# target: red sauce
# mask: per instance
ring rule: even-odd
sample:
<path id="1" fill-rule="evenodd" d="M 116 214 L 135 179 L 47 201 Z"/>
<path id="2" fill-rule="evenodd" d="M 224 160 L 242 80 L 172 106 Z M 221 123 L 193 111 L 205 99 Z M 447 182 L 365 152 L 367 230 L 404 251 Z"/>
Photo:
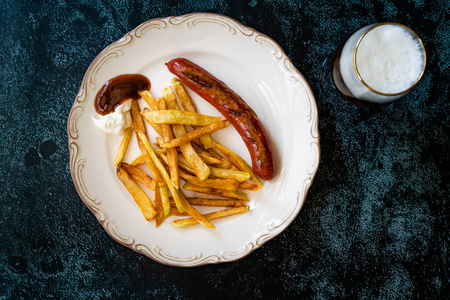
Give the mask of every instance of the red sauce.
<path id="1" fill-rule="evenodd" d="M 151 85 L 149 80 L 145 76 L 137 74 L 124 74 L 113 78 L 106 82 L 97 94 L 95 101 L 95 108 L 98 114 L 102 115 L 106 115 L 114 111 L 117 106 L 130 99 L 137 100 L 141 98 L 137 91 L 149 90 Z"/>

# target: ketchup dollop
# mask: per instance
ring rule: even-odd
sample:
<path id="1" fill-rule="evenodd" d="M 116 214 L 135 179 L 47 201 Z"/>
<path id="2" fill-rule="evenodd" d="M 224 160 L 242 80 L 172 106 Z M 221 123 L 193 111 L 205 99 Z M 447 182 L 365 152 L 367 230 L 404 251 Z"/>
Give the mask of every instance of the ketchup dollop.
<path id="1" fill-rule="evenodd" d="M 102 115 L 106 115 L 114 111 L 117 106 L 130 99 L 137 100 L 141 98 L 137 91 L 149 90 L 151 86 L 150 82 L 147 77 L 137 74 L 124 74 L 113 78 L 107 81 L 99 91 L 97 94 L 95 101 L 95 108 L 98 114 Z"/>

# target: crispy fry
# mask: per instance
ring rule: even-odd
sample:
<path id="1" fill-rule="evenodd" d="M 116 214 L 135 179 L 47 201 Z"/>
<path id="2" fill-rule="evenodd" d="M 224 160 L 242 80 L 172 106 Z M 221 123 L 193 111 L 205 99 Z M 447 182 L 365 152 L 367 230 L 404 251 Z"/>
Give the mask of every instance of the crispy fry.
<path id="1" fill-rule="evenodd" d="M 178 154 L 176 149 L 167 149 L 167 156 L 170 176 L 175 188 L 178 189 L 179 187 L 178 160 Z M 171 142 L 173 138 L 172 131 L 170 125 L 162 124 L 161 126 L 164 142 Z M 159 110 L 166 110 L 166 103 L 164 97 L 157 99 L 157 105 Z"/>
<path id="2" fill-rule="evenodd" d="M 160 137 L 156 137 L 156 142 L 153 144 L 158 147 L 162 144 L 164 143 L 164 139 Z"/>
<path id="3" fill-rule="evenodd" d="M 157 213 L 151 201 L 142 189 L 129 175 L 124 169 L 119 167 L 117 170 L 117 175 L 134 199 L 138 205 L 144 216 L 147 220 L 151 220 Z"/>
<path id="4" fill-rule="evenodd" d="M 219 196 L 223 197 L 236 199 L 241 200 L 248 201 L 248 198 L 246 194 L 242 192 L 238 191 L 230 191 L 212 188 L 206 187 L 202 187 L 194 185 L 188 182 L 186 182 L 183 186 L 184 189 L 201 193 L 209 195 Z"/>
<path id="5" fill-rule="evenodd" d="M 180 170 L 179 173 L 180 175 L 185 181 L 197 186 L 211 188 L 226 190 L 231 191 L 235 191 L 239 188 L 239 184 L 238 181 L 233 180 L 229 179 L 220 179 L 222 178 L 213 179 L 209 178 L 202 181 L 197 178 L 199 177 L 193 176 L 185 172 Z"/>
<path id="6" fill-rule="evenodd" d="M 180 149 L 186 159 L 194 170 L 196 175 L 200 180 L 204 180 L 209 177 L 211 171 L 207 164 L 203 161 L 193 148 L 190 142 L 180 145 Z M 167 107 L 172 110 L 178 110 L 178 105 L 176 101 L 176 97 L 172 89 L 173 88 L 165 88 L 162 92 L 164 97 L 166 101 Z M 173 133 L 176 138 L 181 136 L 186 133 L 185 127 L 182 125 L 176 125 L 172 125 Z"/>
<path id="7" fill-rule="evenodd" d="M 207 220 L 212 220 L 229 216 L 243 213 L 249 210 L 249 206 L 247 205 L 244 206 L 242 206 L 210 213 L 203 215 L 205 216 Z M 198 224 L 197 220 L 196 220 L 192 218 L 189 218 L 185 219 L 181 219 L 170 222 L 170 224 L 174 225 L 176 227 L 180 227 L 194 225 Z"/>
<path id="8" fill-rule="evenodd" d="M 160 145 L 160 147 L 165 148 L 170 148 L 177 147 L 181 145 L 191 141 L 207 134 L 209 134 L 224 128 L 230 125 L 229 121 L 223 120 L 225 121 L 221 121 L 202 127 L 198 128 L 183 135 L 174 139 L 170 140 L 169 142 L 165 142 Z"/>
<path id="9" fill-rule="evenodd" d="M 145 124 L 140 114 L 140 110 L 139 105 L 137 101 L 132 101 L 131 113 L 133 128 L 137 135 L 138 132 L 142 132 L 146 133 L 147 132 L 145 126 Z"/>
<path id="10" fill-rule="evenodd" d="M 239 171 L 228 169 L 217 168 L 210 165 L 211 175 L 218 178 L 229 179 L 235 180 L 239 182 L 243 182 L 249 179 L 251 175 L 247 172 Z M 180 154 L 178 158 L 179 160 L 179 167 L 187 172 L 191 174 L 195 174 L 194 170 L 187 160 L 181 155 Z M 164 161 L 168 161 L 164 154 L 160 154 Z"/>
<path id="11" fill-rule="evenodd" d="M 160 191 L 158 187 L 155 191 L 155 208 L 157 212 L 157 213 L 155 216 L 155 224 L 158 228 L 164 219 L 164 213 L 161 198 Z"/>
<path id="12" fill-rule="evenodd" d="M 206 163 L 210 165 L 212 165 L 211 164 L 220 166 L 222 165 L 222 161 L 221 160 L 211 156 L 209 153 L 195 145 L 195 143 L 191 143 L 194 149 L 202 160 Z M 166 154 L 166 152 L 164 148 L 156 148 L 155 151 L 158 155 L 161 153 Z M 158 146 L 163 143 L 162 139 L 158 137 L 156 138 L 157 142 L 154 144 Z M 181 155 L 183 154 L 178 153 L 178 161 L 181 157 L 185 158 Z M 195 173 L 192 168 L 192 172 L 188 171 L 193 174 L 195 174 Z M 185 162 L 190 166 L 190 165 L 186 160 Z"/>
<path id="13" fill-rule="evenodd" d="M 151 123 L 149 123 L 156 132 L 161 136 L 163 136 L 163 132 L 161 126 L 161 124 Z M 141 113 L 141 114 L 145 112 L 146 111 L 150 112 L 151 111 L 147 109 L 149 108 L 144 108 L 142 112 Z"/>
<path id="14" fill-rule="evenodd" d="M 222 207 L 234 207 L 241 206 L 245 204 L 245 201 L 241 200 L 231 199 L 217 199 L 201 198 L 197 198 L 193 197 L 195 198 L 186 198 L 186 200 L 192 205 L 197 206 L 201 206 Z M 172 198 L 170 198 L 171 202 L 170 201 L 171 206 L 175 206 L 175 203 Z"/>
<path id="15" fill-rule="evenodd" d="M 164 217 L 168 217 L 170 214 L 170 204 L 168 192 L 167 185 L 160 185 L 158 189 L 161 199 L 161 201 L 163 209 L 163 213 Z"/>
<path id="16" fill-rule="evenodd" d="M 128 127 L 125 132 L 119 147 L 113 163 L 116 168 L 117 168 L 120 163 L 121 163 L 124 156 L 128 147 L 130 139 L 131 139 L 133 131 L 133 129 L 132 127 Z"/>
<path id="17" fill-rule="evenodd" d="M 171 82 L 176 93 L 185 111 L 193 112 L 197 112 L 197 108 L 194 102 L 187 92 L 180 80 L 176 78 L 172 78 Z M 199 138 L 206 149 L 213 147 L 212 140 L 209 134 L 201 137 Z"/>
<path id="18" fill-rule="evenodd" d="M 154 191 L 157 184 L 157 182 L 143 171 L 136 167 L 125 163 L 121 163 L 119 166 L 123 168 L 131 177 L 135 181 L 139 182 L 148 188 Z"/>
<path id="19" fill-rule="evenodd" d="M 240 171 L 240 169 L 238 169 L 235 165 L 231 164 L 230 165 L 228 168 L 228 169 L 238 171 Z"/>
<path id="20" fill-rule="evenodd" d="M 210 135 L 208 135 L 200 137 L 200 139 L 202 143 L 206 149 L 210 149 L 210 148 L 214 147 L 213 142 L 213 141 Z"/>
<path id="21" fill-rule="evenodd" d="M 228 160 L 223 157 L 213 148 L 209 148 L 205 150 L 213 157 L 221 160 L 221 163 L 216 165 L 216 167 L 221 168 L 227 169 L 231 167 L 232 165 Z M 212 139 L 211 142 L 212 144 Z"/>
<path id="22" fill-rule="evenodd" d="M 179 166 L 184 170 L 192 174 L 196 175 L 196 173 L 195 171 L 190 164 L 185 158 L 184 155 L 180 155 L 179 158 Z"/>
<path id="23" fill-rule="evenodd" d="M 172 85 L 185 111 L 196 112 L 197 112 L 197 108 L 194 102 L 185 89 L 183 85 L 179 79 L 175 77 L 171 79 L 171 81 Z"/>
<path id="24" fill-rule="evenodd" d="M 150 127 L 151 125 L 152 127 L 156 132 L 158 135 L 163 136 L 163 132 L 161 126 L 161 124 L 158 124 L 150 123 Z"/>
<path id="25" fill-rule="evenodd" d="M 141 154 L 135 158 L 130 164 L 130 165 L 134 166 L 138 166 L 145 163 L 145 155 Z"/>
<path id="26" fill-rule="evenodd" d="M 204 180 L 209 177 L 211 171 L 207 164 L 205 163 L 195 151 L 190 144 L 191 143 L 187 143 L 180 146 L 181 152 L 182 150 L 183 155 L 190 164 L 192 167 L 196 175 L 200 180 Z"/>
<path id="27" fill-rule="evenodd" d="M 182 169 L 190 173 L 195 175 L 195 171 L 194 170 L 182 155 L 179 155 L 179 165 L 180 169 Z M 164 153 L 160 153 L 159 155 L 166 164 L 166 165 L 168 164 L 168 160 L 166 155 Z"/>
<path id="28" fill-rule="evenodd" d="M 140 91 L 138 92 L 141 97 L 142 97 L 152 110 L 158 110 L 157 103 L 153 96 L 152 95 L 148 90 L 143 90 L 145 91 Z M 150 124 L 157 133 L 161 136 L 162 136 L 162 130 L 160 125 L 158 124 Z"/>
<path id="29" fill-rule="evenodd" d="M 179 193 L 179 197 L 182 204 L 188 214 L 199 223 L 204 226 L 208 228 L 215 228 L 215 226 L 210 222 L 189 203 L 186 199 L 180 189 L 179 191 L 176 191 Z"/>
<path id="30" fill-rule="evenodd" d="M 185 210 L 182 204 L 181 203 L 177 193 L 175 192 L 177 191 L 174 187 L 172 182 L 165 168 L 152 149 L 147 137 L 144 133 L 140 132 L 138 134 L 138 140 L 140 140 L 143 144 L 149 156 L 155 165 L 160 174 L 163 178 L 174 198 L 177 204 L 177 207 L 180 212 L 184 212 Z"/>
<path id="31" fill-rule="evenodd" d="M 154 151 L 157 155 L 163 154 L 165 155 L 167 154 L 165 149 L 161 148 L 157 147 L 159 148 L 155 148 Z M 158 137 L 157 138 L 158 140 Z"/>
<path id="32" fill-rule="evenodd" d="M 206 155 L 202 153 L 198 153 L 198 154 L 202 159 L 205 163 L 215 165 L 220 165 L 222 162 L 219 160 L 211 156 Z"/>
<path id="33" fill-rule="evenodd" d="M 142 97 L 152 110 L 158 110 L 157 103 L 155 99 L 151 93 L 147 90 L 143 90 L 145 91 L 140 91 L 138 92 L 141 97 Z"/>
<path id="34" fill-rule="evenodd" d="M 180 213 L 176 207 L 171 207 L 171 208 L 170 212 L 172 216 L 191 216 L 187 213 L 188 212 Z"/>
<path id="35" fill-rule="evenodd" d="M 198 154 L 205 162 L 209 164 L 222 165 L 222 159 L 225 160 L 224 158 L 219 156 L 219 158 L 215 157 L 214 157 L 206 150 L 202 148 L 196 143 L 195 142 L 191 144 L 195 150 Z"/>
<path id="36" fill-rule="evenodd" d="M 203 206 L 230 207 L 235 207 L 244 205 L 245 201 L 244 200 L 226 199 L 214 199 L 194 198 L 190 198 L 188 201 L 193 205 L 199 206 Z"/>
<path id="37" fill-rule="evenodd" d="M 205 126 L 224 120 L 220 117 L 213 117 L 192 112 L 189 112 L 178 110 L 152 111 L 143 109 L 142 115 L 148 123 L 161 124 L 171 124 L 190 125 Z"/>
<path id="38" fill-rule="evenodd" d="M 239 184 L 239 189 L 247 190 L 255 192 L 259 190 L 263 186 L 259 185 L 249 182 L 243 182 Z"/>
<path id="39" fill-rule="evenodd" d="M 211 167 L 211 175 L 217 177 L 227 179 L 232 179 L 240 182 L 244 182 L 250 178 L 250 174 L 247 172 L 231 170 L 232 169 L 226 169 Z"/>
<path id="40" fill-rule="evenodd" d="M 216 142 L 213 142 L 215 147 L 230 161 L 242 171 L 244 171 L 250 173 L 250 177 L 253 182 L 259 185 L 263 185 L 261 181 L 256 175 L 253 171 L 251 167 L 239 156 L 235 153 L 226 147 Z"/>
<path id="41" fill-rule="evenodd" d="M 136 134 L 137 138 L 140 132 L 146 136 L 147 133 L 144 122 L 140 114 L 139 105 L 136 100 L 132 102 L 131 114 L 134 130 Z M 148 155 L 144 145 L 138 137 L 137 140 L 141 152 L 144 156 L 145 161 L 156 181 L 160 184 L 164 184 L 164 181 L 152 160 Z"/>
<path id="42" fill-rule="evenodd" d="M 145 161 L 155 179 L 158 183 L 159 185 L 164 184 L 164 180 L 158 170 L 155 164 L 148 154 L 146 150 L 144 149 L 140 151 L 143 151 Z"/>

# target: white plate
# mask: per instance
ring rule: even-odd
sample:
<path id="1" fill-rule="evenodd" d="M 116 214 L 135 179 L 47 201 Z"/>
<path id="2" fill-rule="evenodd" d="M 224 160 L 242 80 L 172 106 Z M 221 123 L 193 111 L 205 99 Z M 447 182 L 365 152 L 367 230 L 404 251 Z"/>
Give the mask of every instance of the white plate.
<path id="1" fill-rule="evenodd" d="M 161 263 L 177 266 L 192 266 L 237 260 L 247 255 L 284 230 L 299 213 L 318 167 L 320 157 L 317 108 L 313 94 L 306 80 L 293 65 L 278 44 L 268 37 L 225 16 L 206 13 L 199 13 L 182 16 L 154 19 L 144 23 L 102 51 L 88 68 L 68 119 L 71 175 L 80 197 L 105 229 L 116 241 Z M 165 62 L 177 57 L 185 57 L 200 65 L 226 83 L 253 108 L 263 123 L 274 146 L 278 168 L 275 178 L 266 182 L 259 192 L 248 193 L 250 209 L 247 213 L 213 221 L 216 230 L 207 229 L 199 225 L 176 229 L 166 221 L 157 229 L 153 221 L 146 221 L 135 203 L 116 176 L 112 162 L 121 139 L 117 136 L 107 135 L 95 127 L 91 117 L 95 114 L 94 99 L 98 90 L 107 80 L 121 74 L 138 73 L 147 76 L 152 83 L 151 92 L 155 97 L 161 96 L 161 89 L 169 85 L 173 76 L 165 66 Z M 213 134 L 213 138 L 235 151 L 250 163 L 250 156 L 241 138 L 231 126 L 225 130 Z M 221 116 L 210 104 L 190 91 L 200 113 Z M 138 152 L 137 147 L 131 146 L 124 161 L 130 161 Z M 150 138 L 155 142 L 155 134 L 150 134 Z"/>

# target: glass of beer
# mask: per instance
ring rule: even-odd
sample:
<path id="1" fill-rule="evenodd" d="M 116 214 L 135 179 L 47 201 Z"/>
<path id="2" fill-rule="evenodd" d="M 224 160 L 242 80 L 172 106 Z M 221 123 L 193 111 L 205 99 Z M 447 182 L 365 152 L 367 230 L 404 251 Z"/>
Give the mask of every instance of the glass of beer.
<path id="1" fill-rule="evenodd" d="M 344 97 L 352 102 L 365 107 L 378 107 L 383 106 L 405 95 L 418 83 L 424 74 L 426 63 L 426 53 L 422 41 L 416 33 L 404 25 L 397 23 L 388 22 L 369 25 L 359 29 L 342 42 L 331 58 L 324 62 L 323 72 L 327 72 L 327 76 L 331 78 L 335 86 Z M 324 85 L 324 74 L 321 74 L 322 85 Z M 328 64 L 328 71 L 325 70 Z"/>

